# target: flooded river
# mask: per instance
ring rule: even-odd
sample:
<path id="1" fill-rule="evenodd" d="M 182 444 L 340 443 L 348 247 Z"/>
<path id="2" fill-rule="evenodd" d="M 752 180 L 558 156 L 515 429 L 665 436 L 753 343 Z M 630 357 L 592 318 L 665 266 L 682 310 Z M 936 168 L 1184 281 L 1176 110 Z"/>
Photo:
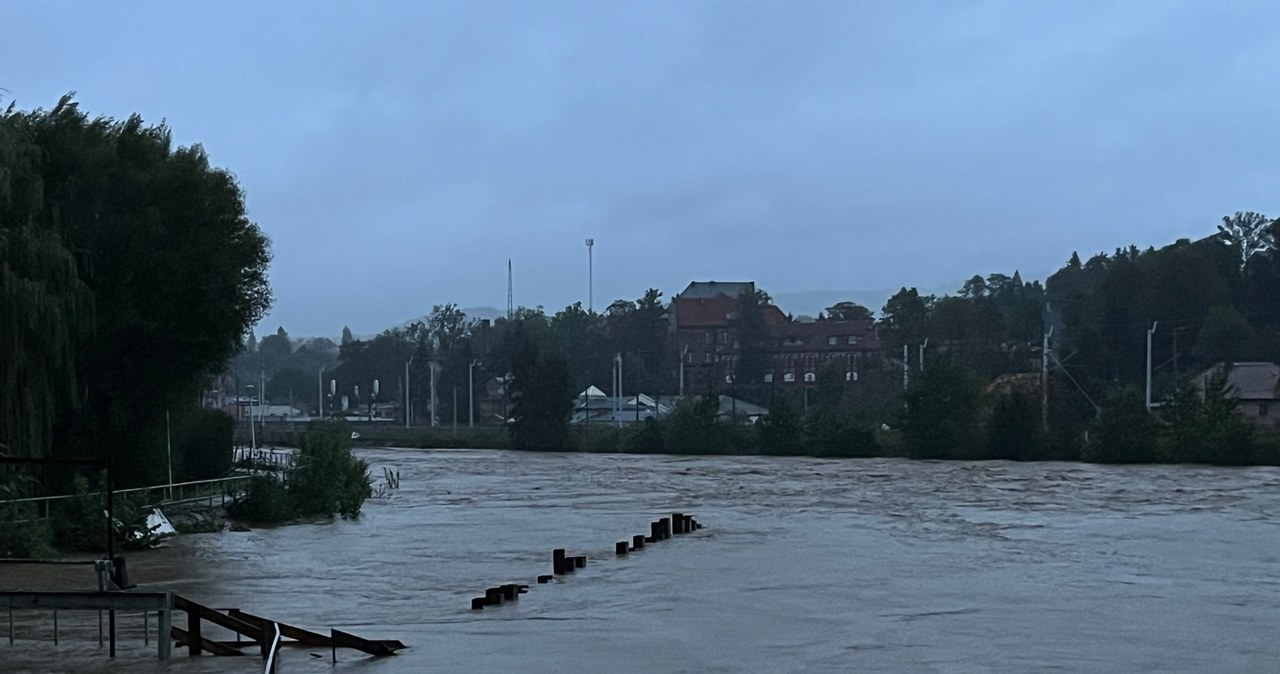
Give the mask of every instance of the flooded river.
<path id="1" fill-rule="evenodd" d="M 401 488 L 367 503 L 361 520 L 179 537 L 166 548 L 130 556 L 130 574 L 147 589 L 170 589 L 213 607 L 234 607 L 322 631 L 334 626 L 370 638 L 399 638 L 412 648 L 379 660 L 340 650 L 337 670 L 389 674 L 407 672 L 1003 672 L 1053 671 L 1280 672 L 1280 470 L 1172 466 L 1112 467 L 1059 463 L 1035 464 L 515 453 L 498 451 L 363 450 L 377 477 L 384 465 L 401 471 Z M 193 663 L 180 648 L 167 668 L 154 661 L 154 644 L 144 647 L 140 615 L 121 615 L 121 655 L 111 664 L 96 644 L 96 618 L 63 619 L 61 645 L 52 646 L 48 616 L 19 611 L 14 647 L 0 633 L 0 671 L 257 672 L 257 659 L 204 657 Z M 707 528 L 616 559 L 613 543 L 647 531 L 649 522 L 672 511 L 693 513 Z M 514 581 L 531 583 L 530 592 L 514 603 L 473 613 L 468 601 L 489 586 Z M 534 585 L 557 546 L 589 557 L 588 567 L 551 585 Z M 296 648 L 283 651 L 283 673 L 333 671 L 327 650 Z"/>

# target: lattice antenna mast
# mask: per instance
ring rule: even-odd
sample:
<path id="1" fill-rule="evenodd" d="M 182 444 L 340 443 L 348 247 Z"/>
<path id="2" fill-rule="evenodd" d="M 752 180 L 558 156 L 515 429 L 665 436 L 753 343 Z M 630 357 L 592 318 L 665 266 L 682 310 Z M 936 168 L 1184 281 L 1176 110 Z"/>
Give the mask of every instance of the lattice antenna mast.
<path id="1" fill-rule="evenodd" d="M 508 272 L 507 295 L 507 309 L 506 313 L 508 321 L 512 319 L 514 314 L 512 283 L 512 265 L 510 257 L 508 260 Z"/>

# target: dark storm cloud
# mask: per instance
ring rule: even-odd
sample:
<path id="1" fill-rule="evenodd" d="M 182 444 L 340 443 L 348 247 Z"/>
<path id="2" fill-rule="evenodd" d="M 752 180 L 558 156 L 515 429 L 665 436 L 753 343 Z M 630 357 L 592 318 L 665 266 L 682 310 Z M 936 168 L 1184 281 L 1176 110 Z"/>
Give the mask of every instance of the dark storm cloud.
<path id="1" fill-rule="evenodd" d="M 956 285 L 972 274 L 1019 269 L 1040 278 L 1071 255 L 1209 234 L 1220 215 L 1239 209 L 1274 210 L 1279 12 L 1269 4 L 1149 3 L 462 3 L 125 5 L 6 4 L 0 10 L 0 83 L 22 107 L 47 106 L 72 89 L 89 111 L 169 120 L 180 142 L 201 142 L 242 180 L 253 216 L 274 239 L 277 308 L 267 322 L 300 334 L 336 334 L 344 323 L 364 334 L 425 312 L 436 302 L 501 306 L 505 301 L 505 260 L 514 258 L 517 303 L 557 308 L 586 297 L 585 237 L 595 237 L 596 308 L 656 285 L 670 296 L 691 279 L 755 279 L 772 292 Z"/>

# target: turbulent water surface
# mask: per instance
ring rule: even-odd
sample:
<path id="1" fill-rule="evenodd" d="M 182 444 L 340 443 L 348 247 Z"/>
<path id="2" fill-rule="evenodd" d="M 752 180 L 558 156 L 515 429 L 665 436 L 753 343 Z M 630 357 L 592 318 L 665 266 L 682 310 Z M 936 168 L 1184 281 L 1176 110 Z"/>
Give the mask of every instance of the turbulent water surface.
<path id="1" fill-rule="evenodd" d="M 391 659 L 340 651 L 337 670 L 387 673 L 430 671 L 679 672 L 775 672 L 1280 671 L 1280 470 L 1173 466 L 1111 467 L 1058 463 L 1030 464 L 515 453 L 496 451 L 365 450 L 376 477 L 385 465 L 401 471 L 401 488 L 366 504 L 361 520 L 179 537 L 166 548 L 131 556 L 130 574 L 146 588 L 170 589 L 213 607 L 235 607 L 305 627 L 342 629 L 371 638 L 398 638 L 412 647 Z M 19 611 L 13 647 L 0 635 L 0 671 L 260 672 L 259 660 L 205 657 L 193 662 L 178 648 L 173 663 L 163 668 L 143 640 L 141 615 L 121 615 L 121 654 L 112 664 L 97 647 L 97 616 L 62 617 L 60 645 L 52 645 L 49 615 Z M 674 510 L 694 514 L 707 528 L 615 559 L 614 543 L 648 531 L 648 522 Z M 590 557 L 588 567 L 551 585 L 536 585 L 556 546 Z M 468 601 L 492 584 L 530 582 L 530 592 L 514 603 L 473 613 Z M 331 671 L 328 650 L 285 649 L 281 672 Z M 17 569 L 0 567 L 4 587 L 20 586 Z"/>

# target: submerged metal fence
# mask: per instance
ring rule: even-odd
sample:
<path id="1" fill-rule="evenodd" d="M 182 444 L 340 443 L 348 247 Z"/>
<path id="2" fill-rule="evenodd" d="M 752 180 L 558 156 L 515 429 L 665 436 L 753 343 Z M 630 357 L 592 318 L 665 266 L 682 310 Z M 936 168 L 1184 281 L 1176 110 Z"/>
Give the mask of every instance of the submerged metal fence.
<path id="1" fill-rule="evenodd" d="M 201 480 L 146 487 L 113 490 L 115 495 L 142 494 L 144 507 L 153 507 L 205 501 L 212 506 L 216 502 L 223 505 L 238 496 L 246 487 L 252 476 L 246 474 L 206 480 Z M 52 503 L 80 497 L 83 495 L 68 495 L 33 497 L 7 500 L 0 502 L 4 504 L 33 504 L 37 507 L 36 519 L 46 519 L 50 517 Z"/>

